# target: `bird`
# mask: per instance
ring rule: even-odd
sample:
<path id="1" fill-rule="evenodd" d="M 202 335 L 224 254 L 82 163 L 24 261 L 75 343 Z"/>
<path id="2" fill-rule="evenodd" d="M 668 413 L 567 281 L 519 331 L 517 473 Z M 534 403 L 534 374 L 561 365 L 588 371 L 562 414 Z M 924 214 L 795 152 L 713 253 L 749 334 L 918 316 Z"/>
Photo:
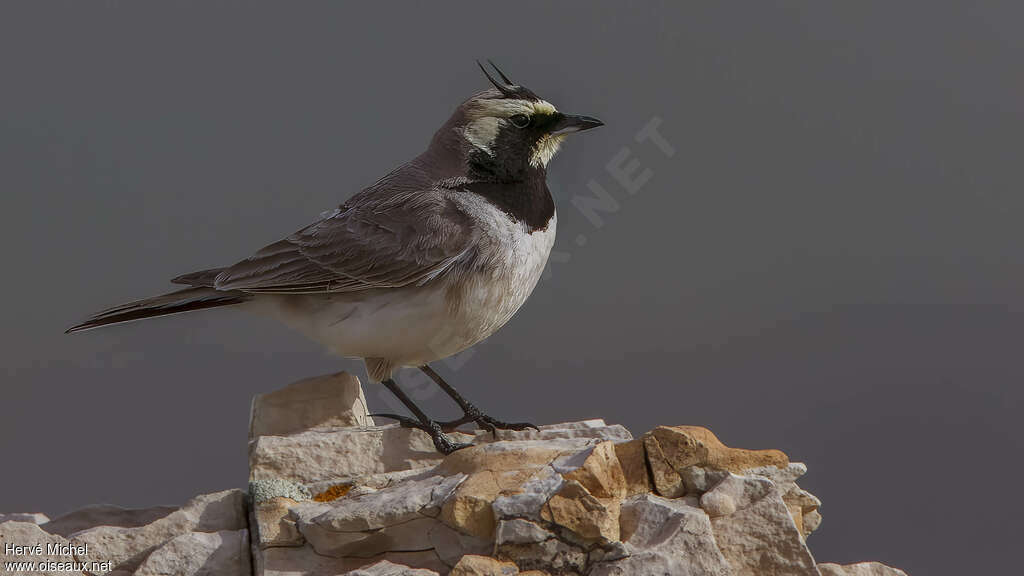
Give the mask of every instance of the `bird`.
<path id="1" fill-rule="evenodd" d="M 446 434 L 469 422 L 493 433 L 498 429 L 521 430 L 537 427 L 526 422 L 508 423 L 485 414 L 434 371 L 430 363 L 457 354 L 491 336 L 519 310 L 540 280 L 555 239 L 557 214 L 546 180 L 547 167 L 567 135 L 604 125 L 592 116 L 565 114 L 527 88 L 513 82 L 489 59 L 496 78 L 477 60 L 477 64 L 491 86 L 463 101 L 433 136 L 425 151 L 325 213 L 311 224 L 232 265 L 188 273 L 170 280 L 184 288 L 104 310 L 67 329 L 69 333 L 160 316 L 231 306 L 273 317 L 340 356 L 363 359 L 369 380 L 388 388 L 414 416 L 375 414 L 427 432 L 439 452 L 447 454 L 467 446 Z M 464 412 L 460 419 L 444 422 L 433 420 L 411 400 L 394 379 L 396 369 L 414 367 L 428 375 Z"/>

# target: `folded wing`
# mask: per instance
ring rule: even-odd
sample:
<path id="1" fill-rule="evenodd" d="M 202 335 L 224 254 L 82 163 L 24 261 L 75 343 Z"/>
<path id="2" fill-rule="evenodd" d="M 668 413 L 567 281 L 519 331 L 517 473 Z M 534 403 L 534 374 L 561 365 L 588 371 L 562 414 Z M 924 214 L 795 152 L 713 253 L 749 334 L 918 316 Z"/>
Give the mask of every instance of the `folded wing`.
<path id="1" fill-rule="evenodd" d="M 476 244 L 476 232 L 471 221 L 448 196 L 438 192 L 407 192 L 382 196 L 358 195 L 337 210 L 287 238 L 269 245 L 245 260 L 224 269 L 202 271 L 176 278 L 176 282 L 197 285 L 210 285 L 219 290 L 255 293 L 306 293 L 345 292 L 423 284 L 443 274 Z"/>

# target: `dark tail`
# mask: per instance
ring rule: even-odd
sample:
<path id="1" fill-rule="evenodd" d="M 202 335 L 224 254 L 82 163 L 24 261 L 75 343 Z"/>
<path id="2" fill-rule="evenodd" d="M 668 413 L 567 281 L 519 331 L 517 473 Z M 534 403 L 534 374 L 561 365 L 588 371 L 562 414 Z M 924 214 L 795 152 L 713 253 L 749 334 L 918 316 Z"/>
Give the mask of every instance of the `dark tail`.
<path id="1" fill-rule="evenodd" d="M 66 334 L 109 325 L 154 317 L 242 303 L 250 298 L 247 294 L 235 291 L 221 291 L 207 287 L 192 287 L 154 297 L 128 303 L 97 313 L 83 322 L 67 329 Z"/>

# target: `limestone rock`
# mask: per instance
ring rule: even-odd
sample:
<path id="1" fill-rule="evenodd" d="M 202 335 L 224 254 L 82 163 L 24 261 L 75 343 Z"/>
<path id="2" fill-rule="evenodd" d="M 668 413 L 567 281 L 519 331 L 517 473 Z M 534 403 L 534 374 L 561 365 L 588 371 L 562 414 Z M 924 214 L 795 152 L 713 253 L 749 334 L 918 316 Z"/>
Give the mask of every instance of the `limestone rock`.
<path id="1" fill-rule="evenodd" d="M 708 501 L 717 503 L 712 508 L 720 513 L 730 507 L 736 508 L 734 512 L 711 518 L 714 536 L 718 546 L 736 576 L 819 576 L 814 561 L 775 484 L 765 478 L 731 475 L 700 498 L 702 506 Z M 722 501 L 731 502 L 731 506 L 721 506 Z"/>
<path id="2" fill-rule="evenodd" d="M 489 539 L 485 539 L 461 533 L 450 527 L 439 522 L 435 522 L 428 530 L 428 538 L 430 545 L 441 561 L 448 566 L 454 566 L 465 554 L 482 555 L 490 555 L 494 549 L 494 542 Z"/>
<path id="3" fill-rule="evenodd" d="M 904 571 L 886 566 L 880 563 L 874 562 L 863 562 L 849 565 L 842 565 L 826 563 L 819 564 L 818 567 L 822 576 L 907 576 Z"/>
<path id="4" fill-rule="evenodd" d="M 821 521 L 821 516 L 818 510 L 821 505 L 820 500 L 796 484 L 796 480 L 807 472 L 807 466 L 802 463 L 792 463 L 786 467 L 766 466 L 749 469 L 744 471 L 745 475 L 761 476 L 772 480 L 777 486 L 798 528 L 805 538 L 819 526 Z"/>
<path id="5" fill-rule="evenodd" d="M 437 475 L 410 478 L 398 483 L 388 489 L 368 493 L 358 496 L 315 506 L 311 503 L 306 509 L 315 512 L 323 511 L 311 520 L 306 519 L 308 512 L 302 512 L 299 525 L 315 524 L 331 531 L 359 531 L 374 530 L 405 522 L 419 517 L 420 511 L 428 506 L 435 498 L 445 500 L 465 478 L 464 474 L 448 477 Z M 446 493 L 435 495 L 435 488 L 439 488 Z"/>
<path id="6" fill-rule="evenodd" d="M 419 430 L 392 425 L 365 428 L 360 427 L 305 431 L 287 436 L 260 436 L 251 441 L 249 453 L 250 480 L 282 479 L 300 484 L 323 482 L 339 483 L 369 475 L 436 466 L 441 459 L 428 435 Z M 472 438 L 468 436 L 455 436 L 461 442 Z"/>
<path id="7" fill-rule="evenodd" d="M 533 522 L 518 518 L 503 520 L 499 523 L 495 539 L 495 543 L 499 546 L 506 544 L 536 544 L 555 537 L 552 532 Z"/>
<path id="8" fill-rule="evenodd" d="M 36 570 L 31 573 L 43 576 L 55 576 L 80 575 L 84 573 L 81 569 L 75 570 L 67 568 L 77 561 L 72 550 L 66 550 L 59 550 L 54 553 L 49 553 L 46 548 L 51 545 L 65 546 L 69 545 L 69 541 L 61 536 L 50 534 L 44 531 L 36 524 L 31 522 L 6 521 L 0 524 L 0 567 L 5 566 L 7 562 L 23 562 L 27 563 L 50 562 L 57 563 L 52 569 Z M 12 549 L 11 555 L 7 553 L 8 545 L 29 547 L 27 550 Z M 95 567 L 90 564 L 89 568 Z"/>
<path id="9" fill-rule="evenodd" d="M 655 437 L 649 433 L 643 437 L 651 481 L 656 492 L 665 498 L 680 498 L 686 493 L 686 487 L 679 472 L 674 468 Z"/>
<path id="10" fill-rule="evenodd" d="M 482 470 L 497 471 L 506 471 L 535 469 L 549 464 L 560 455 L 582 449 L 594 443 L 586 439 L 581 440 L 556 440 L 544 442 L 531 442 L 519 440 L 480 444 L 457 451 L 445 458 L 439 469 L 444 473 L 471 473 Z"/>
<path id="11" fill-rule="evenodd" d="M 254 399 L 251 419 L 249 498 L 237 490 L 199 496 L 182 507 L 127 510 L 110 506 L 89 507 L 50 521 L 43 515 L 0 515 L 0 543 L 48 542 L 88 547 L 88 555 L 65 548 L 66 562 L 85 560 L 102 563 L 87 569 L 91 575 L 124 576 L 231 574 L 262 576 L 467 576 L 500 575 L 539 576 L 906 576 L 902 572 L 874 563 L 816 566 L 803 539 L 820 524 L 820 501 L 796 484 L 808 468 L 776 450 L 740 450 L 724 446 L 708 429 L 687 426 L 659 427 L 634 440 L 626 429 L 597 420 L 546 425 L 539 430 L 456 433 L 455 438 L 473 445 L 445 457 L 437 453 L 427 434 L 395 425 L 374 426 L 367 416 L 364 396 L 354 376 L 338 374 L 303 381 Z M 20 561 L 33 552 L 19 549 Z"/>
<path id="12" fill-rule="evenodd" d="M 710 520 L 706 514 L 699 508 L 680 500 L 670 500 L 650 494 L 645 494 L 632 497 L 622 504 L 621 523 L 622 537 L 630 554 L 624 558 L 609 562 L 599 562 L 591 572 L 590 576 L 662 576 L 666 574 L 685 576 L 689 575 L 728 576 L 732 574 L 730 567 L 716 545 Z"/>
<path id="13" fill-rule="evenodd" d="M 545 466 L 529 477 L 518 489 L 502 494 L 494 500 L 492 507 L 496 519 L 519 518 L 534 520 L 540 520 L 542 508 L 564 485 L 564 478 L 549 466 Z"/>
<path id="14" fill-rule="evenodd" d="M 345 576 L 438 576 L 437 572 L 430 570 L 409 568 L 411 567 L 396 564 L 386 560 L 382 560 L 369 566 L 346 573 Z"/>
<path id="15" fill-rule="evenodd" d="M 26 522 L 39 525 L 49 522 L 49 518 L 45 514 L 39 513 L 0 513 L 0 523 L 9 522 Z"/>
<path id="16" fill-rule="evenodd" d="M 628 491 L 625 476 L 613 442 L 606 441 L 578 452 L 557 458 L 552 463 L 552 467 L 568 481 L 577 481 L 592 495 L 597 498 L 623 499 Z"/>
<path id="17" fill-rule="evenodd" d="M 321 428 L 373 426 L 373 421 L 368 415 L 367 404 L 359 380 L 354 376 L 345 372 L 310 378 L 293 383 L 279 390 L 255 396 L 252 405 L 250 423 L 250 438 L 267 435 L 286 435 L 301 431 Z"/>
<path id="18" fill-rule="evenodd" d="M 246 530 L 237 531 L 203 532 L 192 532 L 174 537 L 152 552 L 139 567 L 133 576 L 248 576 L 251 572 L 248 534 Z"/>
<path id="19" fill-rule="evenodd" d="M 611 499 L 600 500 L 593 495 L 580 483 L 575 480 L 568 480 L 559 492 L 552 496 L 545 506 L 541 515 L 543 519 L 567 530 L 585 543 L 610 542 L 619 540 L 619 501 Z"/>
<path id="20" fill-rule="evenodd" d="M 498 480 L 503 473 L 489 470 L 483 470 L 471 474 L 458 488 L 452 497 L 446 501 L 441 511 L 441 521 L 462 533 L 486 539 L 494 536 L 495 520 L 492 504 L 503 489 Z"/>
<path id="21" fill-rule="evenodd" d="M 143 526 L 133 527 L 109 526 L 98 526 L 75 533 L 71 539 L 72 544 L 89 546 L 91 560 L 110 560 L 114 569 L 133 570 L 139 566 L 153 550 L 172 538 L 192 532 L 206 532 L 235 531 L 245 529 L 247 524 L 244 507 L 244 493 L 238 489 L 194 497 L 182 508 Z M 110 569 L 97 571 L 97 574 L 106 573 Z"/>
<path id="22" fill-rule="evenodd" d="M 693 426 L 661 426 L 644 435 L 644 439 L 655 485 L 660 495 L 668 497 L 678 497 L 685 493 L 685 486 L 682 475 L 684 469 L 694 466 L 739 473 L 748 469 L 771 466 L 785 468 L 789 466 L 788 456 L 777 450 L 748 450 L 726 447 L 709 429 Z"/>
<path id="23" fill-rule="evenodd" d="M 626 485 L 626 496 L 632 496 L 649 492 L 653 489 L 648 469 L 646 453 L 643 439 L 636 439 L 630 441 L 615 443 L 615 449 L 616 455 L 622 469 Z"/>
<path id="24" fill-rule="evenodd" d="M 137 509 L 128 509 L 110 505 L 100 505 L 89 506 L 76 510 L 40 525 L 47 532 L 67 537 L 76 532 L 98 526 L 136 527 L 143 526 L 174 512 L 178 508 L 165 506 Z"/>
<path id="25" fill-rule="evenodd" d="M 466 476 L 459 474 L 451 477 L 438 476 L 414 477 L 398 483 L 390 488 L 328 503 L 303 502 L 292 509 L 299 531 L 320 555 L 341 557 L 371 557 L 381 553 L 397 551 L 428 550 L 433 548 L 429 534 L 440 522 L 424 512 L 429 512 L 431 505 L 447 500 Z"/>
<path id="26" fill-rule="evenodd" d="M 523 431 L 501 430 L 497 431 L 497 441 L 507 441 L 511 440 L 526 441 L 546 441 L 564 439 L 582 439 L 609 440 L 615 442 L 625 442 L 633 439 L 631 433 L 624 427 L 620 425 L 608 425 L 601 418 L 582 421 L 544 425 L 538 426 L 539 430 L 528 429 Z M 490 433 L 480 435 L 485 442 L 490 438 Z"/>
<path id="27" fill-rule="evenodd" d="M 466 555 L 455 565 L 450 573 L 450 576 L 513 576 L 520 573 L 518 568 L 514 563 L 508 562 L 503 562 L 490 557 L 469 555 Z"/>
<path id="28" fill-rule="evenodd" d="M 277 497 L 264 502 L 254 503 L 252 513 L 254 538 L 260 547 L 281 546 L 302 546 L 305 540 L 295 524 L 295 520 L 290 515 L 290 510 L 297 502 L 292 499 L 284 497 Z"/>
<path id="29" fill-rule="evenodd" d="M 424 572 L 407 572 L 411 576 L 424 576 L 449 572 L 449 567 L 442 563 L 433 550 L 408 552 L 397 552 L 380 555 L 370 558 L 357 558 L 351 557 L 341 558 L 320 556 L 308 545 L 301 547 L 272 547 L 262 551 L 255 557 L 255 575 L 260 576 L 337 576 L 341 574 L 353 576 L 349 573 L 361 574 L 357 570 L 368 570 L 376 564 L 386 562 L 410 570 L 418 569 Z M 376 569 L 382 571 L 390 566 L 386 565 Z M 406 572 L 398 571 L 404 576 Z M 388 576 L 392 573 L 384 571 Z"/>

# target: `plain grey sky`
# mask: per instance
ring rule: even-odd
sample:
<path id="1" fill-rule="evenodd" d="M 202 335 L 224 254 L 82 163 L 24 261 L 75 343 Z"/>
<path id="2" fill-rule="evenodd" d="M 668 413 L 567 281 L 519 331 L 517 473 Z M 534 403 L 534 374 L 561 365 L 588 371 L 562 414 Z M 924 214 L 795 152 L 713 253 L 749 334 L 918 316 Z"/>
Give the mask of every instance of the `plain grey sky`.
<path id="1" fill-rule="evenodd" d="M 521 312 L 459 367 L 438 366 L 466 395 L 498 416 L 544 423 L 600 416 L 640 434 L 658 424 L 702 424 L 736 447 L 780 448 L 811 469 L 801 484 L 823 499 L 824 524 L 808 541 L 820 561 L 881 560 L 916 574 L 1008 573 L 1019 541 L 1021 459 L 1024 304 L 1021 151 L 1024 131 L 1023 6 L 1016 2 L 560 3 L 428 3 L 405 6 L 334 3 L 7 3 L 0 4 L 0 179 L 4 257 L 0 511 L 62 512 L 98 501 L 130 506 L 181 503 L 193 494 L 245 484 L 249 397 L 301 378 L 360 365 L 335 359 L 276 323 L 221 310 L 65 337 L 63 328 L 100 308 L 166 290 L 175 274 L 233 262 L 299 228 L 421 150 L 458 102 L 487 85 L 472 60 L 491 56 L 510 76 L 567 111 L 599 116 L 608 126 L 571 139 L 549 168 L 559 210 L 558 262 Z M 652 179 L 632 196 L 605 168 L 625 147 Z M 589 181 L 601 184 L 619 205 L 596 227 L 571 201 L 591 194 Z M 671 158 L 634 135 L 655 116 L 676 153 Z M 424 401 L 440 417 L 455 411 L 436 395 Z"/>

